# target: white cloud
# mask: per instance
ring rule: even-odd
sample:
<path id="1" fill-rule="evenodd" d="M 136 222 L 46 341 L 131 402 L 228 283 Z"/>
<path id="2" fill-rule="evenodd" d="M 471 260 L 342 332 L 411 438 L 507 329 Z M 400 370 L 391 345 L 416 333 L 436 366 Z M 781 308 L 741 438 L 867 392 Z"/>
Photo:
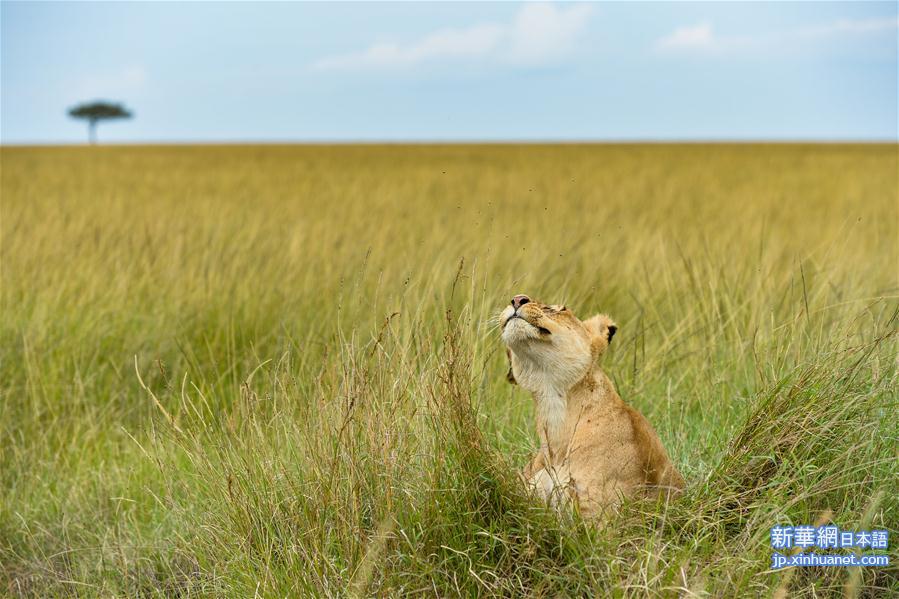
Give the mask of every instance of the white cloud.
<path id="1" fill-rule="evenodd" d="M 824 36 L 842 33 L 871 33 L 875 32 L 895 29 L 899 28 L 899 17 L 893 17 L 889 18 L 880 18 L 857 20 L 842 19 L 822 26 L 810 27 L 799 30 L 799 35 L 812 36 Z"/>
<path id="2" fill-rule="evenodd" d="M 820 25 L 802 27 L 786 30 L 745 35 L 716 35 L 710 22 L 704 22 L 691 26 L 682 27 L 656 41 L 653 47 L 658 51 L 668 52 L 685 51 L 731 51 L 743 49 L 782 48 L 791 44 L 807 42 L 844 35 L 871 33 L 896 30 L 899 26 L 899 17 L 863 19 L 854 20 L 843 19 Z"/>
<path id="3" fill-rule="evenodd" d="M 578 35 L 583 31 L 592 8 L 586 5 L 576 5 L 566 8 L 558 7 L 551 4 L 525 4 L 509 24 L 479 24 L 463 29 L 446 29 L 433 32 L 412 43 L 404 44 L 390 42 L 374 44 L 360 52 L 326 57 L 314 63 L 313 68 L 321 70 L 405 68 L 436 60 L 455 59 L 485 59 L 522 65 L 540 65 L 559 59 L 570 52 Z"/>
<path id="4" fill-rule="evenodd" d="M 701 48 L 713 46 L 714 38 L 711 23 L 705 22 L 694 26 L 682 27 L 677 29 L 672 33 L 659 39 L 656 43 L 656 48 L 664 50 L 690 48 Z"/>
<path id="5" fill-rule="evenodd" d="M 480 56 L 489 53 L 495 49 L 503 35 L 501 27 L 490 25 L 479 25 L 467 29 L 457 30 L 450 29 L 437 31 L 412 44 L 404 46 L 394 43 L 378 43 L 361 52 L 325 58 L 316 62 L 314 66 L 319 69 L 363 68 L 383 68 L 412 66 L 435 58 Z"/>
<path id="6" fill-rule="evenodd" d="M 563 11 L 550 4 L 525 4 L 520 11 L 507 31 L 508 45 L 502 58 L 516 63 L 533 64 L 542 64 L 559 58 L 571 52 L 578 36 L 583 32 L 591 12 L 591 6 L 584 4 L 575 5 Z"/>

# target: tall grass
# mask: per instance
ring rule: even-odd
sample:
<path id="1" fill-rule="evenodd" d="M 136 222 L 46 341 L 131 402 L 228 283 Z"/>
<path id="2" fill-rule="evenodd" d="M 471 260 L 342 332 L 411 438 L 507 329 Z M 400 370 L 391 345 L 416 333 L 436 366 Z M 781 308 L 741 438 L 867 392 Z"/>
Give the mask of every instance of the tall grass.
<path id="1" fill-rule="evenodd" d="M 775 524 L 834 522 L 846 528 L 899 528 L 897 446 L 899 263 L 896 145 L 575 146 L 143 147 L 2 149 L 2 310 L 0 344 L 0 592 L 14 596 L 493 595 L 876 596 L 899 592 L 896 570 L 827 568 L 771 572 L 768 530 Z M 505 382 L 504 357 L 491 317 L 515 291 L 566 304 L 583 317 L 602 309 L 621 325 L 604 365 L 623 397 L 650 418 L 689 484 L 685 497 L 669 505 L 633 500 L 600 528 L 547 510 L 524 495 L 514 475 L 535 445 L 530 397 Z"/>

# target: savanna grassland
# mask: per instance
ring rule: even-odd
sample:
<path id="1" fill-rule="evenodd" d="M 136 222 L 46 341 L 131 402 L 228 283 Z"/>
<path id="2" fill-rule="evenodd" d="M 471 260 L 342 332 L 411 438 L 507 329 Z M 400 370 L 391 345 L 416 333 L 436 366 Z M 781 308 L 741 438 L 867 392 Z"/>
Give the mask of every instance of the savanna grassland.
<path id="1" fill-rule="evenodd" d="M 889 596 L 899 592 L 896 568 L 771 570 L 770 526 L 832 522 L 849 529 L 888 528 L 894 564 L 899 543 L 897 311 L 899 307 L 899 165 L 896 145 L 462 145 L 454 146 L 298 146 L 2 148 L 2 317 L 0 321 L 0 595 L 19 596 L 515 596 Z M 494 315 L 518 292 L 567 306 L 584 318 L 598 311 L 611 313 L 621 327 L 603 364 L 622 396 L 651 420 L 689 484 L 685 496 L 670 505 L 631 500 L 599 530 L 570 513 L 554 514 L 526 496 L 514 476 L 536 444 L 531 397 L 509 383 Z"/>

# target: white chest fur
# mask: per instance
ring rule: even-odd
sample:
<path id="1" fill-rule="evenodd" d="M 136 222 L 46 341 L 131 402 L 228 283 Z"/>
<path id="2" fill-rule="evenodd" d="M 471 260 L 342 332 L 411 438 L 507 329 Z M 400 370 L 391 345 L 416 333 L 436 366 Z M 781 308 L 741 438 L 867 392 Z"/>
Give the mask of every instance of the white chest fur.
<path id="1" fill-rule="evenodd" d="M 562 439 L 566 416 L 566 404 L 564 395 L 551 388 L 535 391 L 534 395 L 536 402 L 538 425 L 546 436 L 546 441 L 554 454 L 559 452 Z"/>

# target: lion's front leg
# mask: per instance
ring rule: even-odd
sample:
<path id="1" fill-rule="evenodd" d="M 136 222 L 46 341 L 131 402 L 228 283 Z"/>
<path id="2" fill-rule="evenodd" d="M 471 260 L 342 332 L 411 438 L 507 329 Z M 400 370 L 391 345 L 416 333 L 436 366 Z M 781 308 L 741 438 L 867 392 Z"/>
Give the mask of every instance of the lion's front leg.
<path id="1" fill-rule="evenodd" d="M 521 477 L 524 482 L 528 483 L 538 471 L 542 470 L 545 466 L 545 460 L 543 451 L 538 451 L 521 472 Z"/>
<path id="2" fill-rule="evenodd" d="M 536 471 L 528 480 L 527 485 L 529 490 L 534 493 L 549 505 L 558 509 L 570 505 L 572 500 L 577 501 L 577 494 L 567 466 L 556 467 L 549 466 Z"/>

